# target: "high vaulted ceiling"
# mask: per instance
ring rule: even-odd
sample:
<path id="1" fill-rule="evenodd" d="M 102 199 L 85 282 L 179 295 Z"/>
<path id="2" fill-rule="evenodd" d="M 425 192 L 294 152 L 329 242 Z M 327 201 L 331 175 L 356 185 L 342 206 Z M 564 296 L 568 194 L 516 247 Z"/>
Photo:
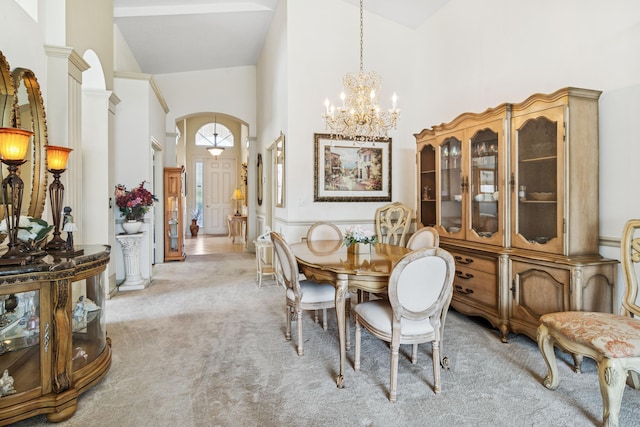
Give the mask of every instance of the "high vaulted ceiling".
<path id="1" fill-rule="evenodd" d="M 261 50 L 275 10 L 279 0 L 114 0 L 114 20 L 145 74 L 159 74 L 251 65 L 256 65 Z M 412 28 L 418 26 L 449 0 L 364 0 L 364 6 L 366 10 Z M 342 0 L 358 7 L 360 0 Z"/>

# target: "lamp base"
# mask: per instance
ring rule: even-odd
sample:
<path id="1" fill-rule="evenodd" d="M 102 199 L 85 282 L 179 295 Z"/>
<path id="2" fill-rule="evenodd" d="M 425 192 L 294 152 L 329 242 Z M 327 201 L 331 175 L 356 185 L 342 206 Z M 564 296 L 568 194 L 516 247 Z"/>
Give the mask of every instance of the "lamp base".
<path id="1" fill-rule="evenodd" d="M 34 261 L 34 257 L 32 255 L 24 253 L 16 247 L 12 247 L 0 257 L 0 265 L 25 265 Z"/>

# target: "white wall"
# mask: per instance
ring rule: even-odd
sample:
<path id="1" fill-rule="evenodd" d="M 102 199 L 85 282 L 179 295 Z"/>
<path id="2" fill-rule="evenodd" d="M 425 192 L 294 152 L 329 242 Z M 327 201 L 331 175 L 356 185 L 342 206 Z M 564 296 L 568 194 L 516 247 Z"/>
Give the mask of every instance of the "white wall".
<path id="1" fill-rule="evenodd" d="M 166 117 L 165 131 L 174 134 L 176 119 L 197 113 L 208 112 L 222 112 L 248 123 L 251 135 L 254 135 L 256 123 L 256 77 L 255 66 L 247 67 L 234 67 L 222 69 L 154 75 L 154 78 L 164 97 L 170 109 Z M 174 159 L 167 159 L 168 163 Z"/>
<path id="2" fill-rule="evenodd" d="M 134 72 L 141 73 L 142 71 L 138 63 L 130 49 L 121 32 L 117 26 L 113 23 L 114 47 L 114 71 L 129 72 Z"/>
<path id="3" fill-rule="evenodd" d="M 268 153 L 266 148 L 280 136 L 280 132 L 285 133 L 285 145 L 288 146 L 288 114 L 289 110 L 288 89 L 288 64 L 287 55 L 288 35 L 287 24 L 287 0 L 282 0 L 276 10 L 266 39 L 258 61 L 257 70 L 257 122 L 256 143 L 249 163 L 251 172 L 256 172 L 257 153 L 262 154 L 263 166 L 263 172 L 262 176 L 263 184 L 262 205 L 258 206 L 256 197 L 251 195 L 252 185 L 256 189 L 257 181 L 250 173 L 250 198 L 254 198 L 256 216 L 260 218 L 260 224 L 271 225 L 271 205 L 268 201 L 273 197 L 268 178 L 271 172 Z M 281 221 L 286 220 L 288 208 L 276 208 L 276 217 Z M 260 234 L 262 230 L 254 230 L 250 229 L 250 237 Z M 275 231 L 281 231 L 278 227 L 274 227 Z"/>
<path id="4" fill-rule="evenodd" d="M 128 73 L 116 73 L 114 80 L 114 88 L 121 100 L 116 109 L 115 126 L 114 175 L 117 184 L 124 184 L 129 191 L 144 181 L 149 181 L 145 188 L 155 191 L 153 186 L 154 176 L 151 147 L 152 125 L 154 121 L 151 116 L 158 113 L 152 101 L 154 97 L 148 75 Z M 151 278 L 151 271 L 153 248 L 154 219 L 153 214 L 154 210 L 163 218 L 162 193 L 156 195 L 161 201 L 157 207 L 145 216 L 144 235 L 141 245 L 140 261 L 141 265 L 140 272 L 144 278 Z M 124 268 L 122 250 L 117 244 L 113 251 L 113 259 L 116 263 L 116 281 L 124 280 Z M 119 211 L 114 202 L 115 215 L 117 224 L 122 221 Z M 120 225 L 116 225 L 116 233 L 123 233 Z M 163 241 L 158 243 L 161 251 Z"/>

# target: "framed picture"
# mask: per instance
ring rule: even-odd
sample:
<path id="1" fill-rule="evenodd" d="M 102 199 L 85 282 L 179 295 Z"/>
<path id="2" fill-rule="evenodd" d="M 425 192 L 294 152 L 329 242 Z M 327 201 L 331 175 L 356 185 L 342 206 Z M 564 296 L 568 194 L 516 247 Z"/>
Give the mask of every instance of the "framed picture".
<path id="1" fill-rule="evenodd" d="M 349 140 L 334 139 L 328 134 L 314 134 L 314 202 L 372 202 L 391 201 L 391 141 L 356 142 Z"/>
<path id="2" fill-rule="evenodd" d="M 480 193 L 492 193 L 496 190 L 495 173 L 494 169 L 484 169 L 478 168 L 478 180 L 480 187 Z"/>

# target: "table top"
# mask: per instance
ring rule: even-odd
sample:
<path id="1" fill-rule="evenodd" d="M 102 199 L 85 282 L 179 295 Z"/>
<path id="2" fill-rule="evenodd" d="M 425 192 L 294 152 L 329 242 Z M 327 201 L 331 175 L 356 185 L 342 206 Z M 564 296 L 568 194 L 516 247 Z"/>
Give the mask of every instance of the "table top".
<path id="1" fill-rule="evenodd" d="M 389 276 L 396 263 L 406 254 L 411 251 L 404 247 L 380 243 L 371 246 L 371 253 L 359 254 L 348 254 L 342 240 L 316 240 L 289 245 L 300 264 L 341 274 L 369 276 Z"/>
<path id="2" fill-rule="evenodd" d="M 240 215 L 228 214 L 228 217 L 229 219 L 244 220 L 246 221 L 247 220 L 247 216 L 245 215 Z"/>

